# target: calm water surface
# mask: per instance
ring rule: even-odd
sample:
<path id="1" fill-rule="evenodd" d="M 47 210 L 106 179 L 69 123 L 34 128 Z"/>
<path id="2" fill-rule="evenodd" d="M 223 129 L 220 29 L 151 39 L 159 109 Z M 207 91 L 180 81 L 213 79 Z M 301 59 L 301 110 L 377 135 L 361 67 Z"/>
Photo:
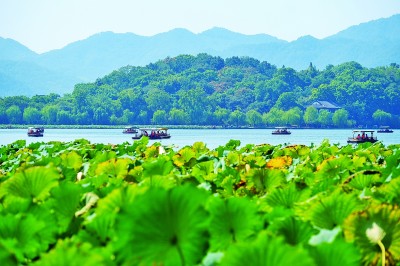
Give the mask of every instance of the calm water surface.
<path id="1" fill-rule="evenodd" d="M 271 135 L 272 129 L 170 129 L 171 139 L 150 141 L 150 143 L 157 141 L 165 145 L 173 145 L 180 148 L 198 141 L 204 142 L 208 148 L 213 149 L 219 146 L 224 145 L 231 139 L 240 140 L 242 145 L 251 144 L 262 144 L 266 143 L 275 145 L 280 144 L 303 144 L 307 145 L 314 144 L 318 145 L 325 139 L 329 140 L 331 144 L 347 145 L 347 138 L 352 136 L 352 130 L 296 129 L 292 129 L 292 135 Z M 122 128 L 120 129 L 45 129 L 44 137 L 36 138 L 27 136 L 27 129 L 0 129 L 0 145 L 6 145 L 18 140 L 22 139 L 26 140 L 28 144 L 34 142 L 38 142 L 59 141 L 68 142 L 83 138 L 88 140 L 92 143 L 119 144 L 126 142 L 133 142 L 129 134 L 122 134 Z M 394 133 L 375 133 L 379 141 L 386 145 L 395 144 L 400 144 L 400 130 L 394 130 Z"/>

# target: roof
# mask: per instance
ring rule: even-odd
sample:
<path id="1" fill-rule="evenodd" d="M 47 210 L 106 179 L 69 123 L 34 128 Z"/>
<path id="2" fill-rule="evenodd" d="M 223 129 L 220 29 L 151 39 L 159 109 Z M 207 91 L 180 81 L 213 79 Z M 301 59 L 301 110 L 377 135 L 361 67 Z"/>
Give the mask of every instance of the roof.
<path id="1" fill-rule="evenodd" d="M 363 133 L 367 132 L 371 132 L 372 133 L 376 131 L 373 130 L 353 130 L 353 132 L 365 132 Z"/>
<path id="2" fill-rule="evenodd" d="M 315 107 L 317 109 L 341 109 L 341 107 L 337 106 L 337 105 L 327 101 L 316 101 L 312 103 L 311 106 Z"/>

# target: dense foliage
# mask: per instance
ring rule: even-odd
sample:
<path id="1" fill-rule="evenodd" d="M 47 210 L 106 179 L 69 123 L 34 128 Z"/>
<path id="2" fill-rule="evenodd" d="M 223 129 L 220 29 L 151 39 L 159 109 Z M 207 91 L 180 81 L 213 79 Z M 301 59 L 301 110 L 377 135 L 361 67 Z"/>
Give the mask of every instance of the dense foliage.
<path id="1" fill-rule="evenodd" d="M 397 102 L 400 97 L 400 67 L 396 63 L 386 67 L 366 68 L 355 62 L 346 63 L 336 66 L 331 65 L 322 70 L 318 70 L 310 63 L 309 69 L 298 71 L 284 66 L 280 68 L 265 62 L 246 57 L 233 57 L 225 59 L 204 54 L 195 56 L 183 55 L 156 62 L 143 67 L 126 66 L 92 83 L 76 85 L 72 93 L 61 96 L 55 94 L 35 96 L 31 98 L 22 96 L 0 98 L 0 123 L 5 124 L 151 124 L 253 126 L 299 125 L 329 127 L 345 127 L 357 125 L 388 125 L 397 126 L 400 120 L 400 109 Z M 308 106 L 316 100 L 335 103 L 344 109 L 334 112 L 325 110 L 318 111 Z"/>
<path id="2" fill-rule="evenodd" d="M 397 265 L 400 261 L 400 169 L 400 145 L 385 146 L 380 143 L 341 147 L 324 142 L 318 146 L 250 145 L 241 147 L 239 141 L 231 140 L 224 146 L 211 150 L 203 143 L 198 142 L 178 150 L 155 143 L 149 146 L 148 139 L 117 145 L 92 144 L 87 141 L 34 143 L 27 146 L 24 140 L 0 147 L 0 260 L 3 265 L 241 265 L 382 265 Z"/>

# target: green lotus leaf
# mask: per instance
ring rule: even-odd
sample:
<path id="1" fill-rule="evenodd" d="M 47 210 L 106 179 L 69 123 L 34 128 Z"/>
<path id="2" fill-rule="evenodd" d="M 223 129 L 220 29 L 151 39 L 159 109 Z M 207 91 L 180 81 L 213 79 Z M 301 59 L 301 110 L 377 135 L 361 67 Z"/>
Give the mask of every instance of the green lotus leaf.
<path id="1" fill-rule="evenodd" d="M 386 183 L 379 188 L 378 192 L 383 199 L 383 201 L 388 202 L 394 204 L 400 205 L 400 176 L 398 177 L 393 179 L 388 183 Z"/>
<path id="2" fill-rule="evenodd" d="M 144 151 L 144 154 L 146 159 L 153 158 L 157 158 L 159 155 L 159 150 L 158 146 L 154 145 L 153 145 L 149 147 Z"/>
<path id="3" fill-rule="evenodd" d="M 187 185 L 168 190 L 153 188 L 142 195 L 138 195 L 133 204 L 126 205 L 118 217 L 116 228 L 118 235 L 118 241 L 116 245 L 119 260 L 134 265 L 195 265 L 200 262 L 206 253 L 207 243 L 207 227 L 208 215 L 203 206 L 207 198 L 206 192 Z"/>
<path id="4" fill-rule="evenodd" d="M 316 265 L 313 260 L 304 249 L 299 246 L 294 247 L 287 244 L 280 238 L 268 236 L 262 232 L 256 241 L 247 243 L 239 243 L 230 247 L 225 254 L 221 262 L 220 266 L 242 266 L 244 265 L 261 266 L 269 265 L 280 266 L 294 265 L 299 266 L 309 266 Z"/>
<path id="5" fill-rule="evenodd" d="M 200 155 L 205 153 L 209 151 L 209 150 L 204 142 L 194 142 L 192 146 L 193 149 L 197 155 Z"/>
<path id="6" fill-rule="evenodd" d="M 280 153 L 275 154 L 280 157 L 280 156 L 288 156 L 294 159 L 308 155 L 310 152 L 310 148 L 304 145 L 291 145 L 293 146 L 288 146 L 282 149 L 282 155 L 278 154 Z"/>
<path id="7" fill-rule="evenodd" d="M 172 163 L 170 159 L 164 156 L 161 156 L 156 159 L 150 160 L 151 161 L 146 161 L 143 165 L 143 176 L 146 177 L 150 177 L 155 175 L 159 175 L 164 176 L 169 174 L 174 168 L 173 164 Z"/>
<path id="8" fill-rule="evenodd" d="M 367 265 L 381 265 L 381 251 L 377 243 L 371 242 L 367 235 L 367 230 L 371 228 L 375 224 L 381 228 L 385 234 L 382 240 L 382 242 L 386 250 L 386 260 L 390 266 L 400 262 L 400 209 L 396 206 L 383 204 L 381 205 L 373 205 L 364 211 L 352 213 L 346 220 L 344 224 L 344 234 L 347 241 L 354 241 L 357 246 L 361 249 L 362 257 L 363 262 Z"/>
<path id="9" fill-rule="evenodd" d="M 56 247 L 47 253 L 42 255 L 40 259 L 31 265 L 38 266 L 66 266 L 75 265 L 96 266 L 100 266 L 113 265 L 111 259 L 106 258 L 112 255 L 105 249 L 93 248 L 92 244 L 86 243 L 76 243 L 69 239 L 64 240 L 58 240 Z"/>
<path id="10" fill-rule="evenodd" d="M 340 193 L 340 190 L 338 190 L 327 197 L 322 196 L 318 199 L 314 201 L 307 212 L 310 220 L 316 226 L 320 228 L 331 229 L 339 225 L 342 225 L 345 219 L 353 212 L 360 209 L 362 206 L 356 194 L 348 194 Z"/>
<path id="11" fill-rule="evenodd" d="M 153 175 L 155 176 L 148 177 L 143 179 L 140 183 L 141 186 L 154 187 L 158 187 L 167 189 L 175 187 L 177 183 L 175 176 L 171 175 L 165 176 L 157 175 Z"/>
<path id="12" fill-rule="evenodd" d="M 224 250 L 231 244 L 245 241 L 250 238 L 255 236 L 262 226 L 262 220 L 258 213 L 256 204 L 245 198 L 231 198 L 224 200 L 215 197 L 210 203 L 208 207 L 211 217 L 209 228 L 211 236 L 210 242 L 212 251 Z"/>
<path id="13" fill-rule="evenodd" d="M 273 207 L 281 206 L 287 208 L 293 208 L 295 204 L 302 201 L 307 199 L 309 195 L 308 191 L 306 190 L 301 191 L 297 189 L 295 184 L 291 183 L 283 188 L 277 188 L 267 195 L 266 200 L 269 205 Z"/>
<path id="14" fill-rule="evenodd" d="M 145 192 L 147 188 L 141 188 L 134 186 L 125 186 L 127 187 L 122 187 L 118 189 L 115 189 L 109 193 L 106 197 L 100 199 L 97 203 L 96 213 L 98 216 L 111 215 L 116 215 L 121 212 L 121 208 L 125 205 L 130 206 L 134 201 L 137 196 Z"/>
<path id="15" fill-rule="evenodd" d="M 290 216 L 283 219 L 277 219 L 267 228 L 279 235 L 283 236 L 286 242 L 291 245 L 305 244 L 309 241 L 311 237 L 317 233 L 317 230 L 313 228 L 313 226 L 308 222 L 299 220 L 292 216 Z"/>
<path id="16" fill-rule="evenodd" d="M 105 175 L 111 178 L 125 178 L 128 174 L 128 172 L 129 164 L 132 163 L 132 160 L 125 158 L 121 159 L 112 159 L 108 161 L 99 164 L 96 169 L 94 173 L 98 176 L 101 175 Z"/>
<path id="17" fill-rule="evenodd" d="M 400 166 L 399 168 L 400 160 L 400 150 L 398 149 L 391 155 L 386 157 L 385 160 L 385 168 L 382 169 L 382 172 L 385 178 L 395 178 L 400 176 Z"/>
<path id="18" fill-rule="evenodd" d="M 372 163 L 376 162 L 377 158 L 375 153 L 370 150 L 359 150 L 354 153 L 354 155 L 355 155 L 365 159 L 366 162 L 367 160 L 370 164 L 372 161 Z"/>
<path id="19" fill-rule="evenodd" d="M 361 265 L 361 255 L 359 250 L 355 247 L 353 243 L 349 243 L 345 242 L 342 238 L 337 238 L 331 243 L 323 243 L 309 248 L 310 255 L 315 260 L 316 265 L 333 266 L 341 265 L 352 266 L 356 266 Z"/>
<path id="20" fill-rule="evenodd" d="M 229 140 L 227 144 L 224 146 L 225 150 L 231 151 L 235 150 L 238 146 L 239 147 L 241 143 L 240 140 L 236 140 L 230 139 L 232 140 Z"/>
<path id="21" fill-rule="evenodd" d="M 65 167 L 75 169 L 73 170 L 78 171 L 82 166 L 83 161 L 81 156 L 76 152 L 74 151 L 69 151 L 71 152 L 64 153 L 60 155 L 60 156 L 62 160 L 62 165 Z"/>
<path id="22" fill-rule="evenodd" d="M 186 147 L 182 149 L 177 153 L 180 154 L 186 164 L 188 162 L 193 158 L 196 158 L 196 154 L 195 152 L 192 148 Z"/>
<path id="23" fill-rule="evenodd" d="M 49 193 L 52 188 L 58 185 L 58 180 L 60 176 L 59 172 L 54 168 L 50 168 L 39 166 L 29 168 L 17 173 L 12 177 L 0 185 L 0 198 L 4 197 L 9 197 L 11 196 L 32 199 L 35 201 L 42 200 L 49 196 Z"/>
<path id="24" fill-rule="evenodd" d="M 350 187 L 354 188 L 358 190 L 364 190 L 365 188 L 369 188 L 375 183 L 380 181 L 381 177 L 380 176 L 380 172 L 376 171 L 370 171 L 366 170 L 358 173 L 354 175 L 348 183 Z"/>
<path id="25" fill-rule="evenodd" d="M 256 154 L 250 154 L 243 158 L 243 161 L 247 163 L 252 168 L 257 168 L 264 167 L 266 165 L 266 161 L 264 157 L 255 155 Z"/>
<path id="26" fill-rule="evenodd" d="M 24 254 L 24 257 L 31 259 L 39 255 L 39 253 L 44 251 L 47 247 L 46 245 L 42 248 L 40 233 L 41 230 L 45 229 L 46 225 L 45 222 L 38 219 L 30 214 L 24 216 L 20 214 L 16 215 L 9 214 L 5 215 L 0 215 L 0 239 L 5 240 L 12 240 L 16 239 L 18 241 L 16 253 L 20 252 Z"/>
<path id="27" fill-rule="evenodd" d="M 247 180 L 251 181 L 251 184 L 255 187 L 258 192 L 269 192 L 271 191 L 285 182 L 285 173 L 283 170 L 277 169 L 271 169 L 255 168 L 257 169 L 252 169 L 246 174 L 247 176 Z"/>
<path id="28" fill-rule="evenodd" d="M 97 245 L 105 244 L 107 240 L 114 238 L 115 233 L 114 228 L 116 217 L 120 214 L 122 209 L 126 206 L 131 206 L 133 203 L 136 196 L 141 194 L 145 192 L 147 188 L 141 188 L 134 186 L 127 186 L 112 190 L 105 198 L 98 199 L 97 203 L 97 207 L 95 211 L 95 215 L 88 218 L 85 222 L 85 226 L 87 234 L 82 233 L 84 234 L 80 237 L 87 239 L 92 243 L 95 243 L 97 240 Z"/>
<path id="29" fill-rule="evenodd" d="M 62 182 L 59 186 L 55 188 L 51 191 L 52 199 L 49 200 L 49 204 L 51 204 L 51 209 L 54 210 L 54 214 L 57 218 L 60 232 L 66 231 L 72 220 L 74 218 L 75 212 L 79 210 L 80 205 L 80 201 L 82 197 L 83 192 L 81 187 L 73 183 L 69 182 Z"/>
<path id="30" fill-rule="evenodd" d="M 317 168 L 317 174 L 321 176 L 323 177 L 321 178 L 329 178 L 342 177 L 342 175 L 344 171 L 348 171 L 348 169 L 351 169 L 352 162 L 350 158 L 343 156 L 339 156 L 338 158 L 334 157 L 329 158 L 323 161 Z"/>
<path id="31" fill-rule="evenodd" d="M 18 262 L 20 262 L 20 263 L 24 261 L 24 255 L 18 247 L 18 240 L 14 238 L 15 239 L 0 239 L 0 262 L 4 265 L 19 265 Z"/>
<path id="32" fill-rule="evenodd" d="M 111 215 L 104 215 L 100 216 L 96 216 L 89 222 L 85 223 L 85 228 L 87 232 L 87 234 L 84 238 L 88 241 L 92 243 L 96 243 L 97 246 L 104 245 L 111 239 L 112 239 L 115 233 L 113 229 L 115 222 L 115 217 Z"/>
<path id="33" fill-rule="evenodd" d="M 241 157 L 239 152 L 235 151 L 231 151 L 227 154 L 226 159 L 226 165 L 234 167 L 235 166 L 239 165 L 241 162 Z"/>
<path id="34" fill-rule="evenodd" d="M 203 182 L 204 180 L 209 181 L 215 180 L 214 179 L 216 175 L 214 173 L 214 161 L 204 161 L 206 162 L 197 163 L 197 164 L 193 166 L 191 175 L 192 174 L 199 182 Z"/>

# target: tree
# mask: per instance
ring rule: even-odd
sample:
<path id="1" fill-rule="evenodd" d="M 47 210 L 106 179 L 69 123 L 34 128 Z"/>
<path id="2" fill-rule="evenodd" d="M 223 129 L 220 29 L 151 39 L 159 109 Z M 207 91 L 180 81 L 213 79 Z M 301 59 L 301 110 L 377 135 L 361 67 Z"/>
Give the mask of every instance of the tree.
<path id="1" fill-rule="evenodd" d="M 22 122 L 22 112 L 18 106 L 16 105 L 12 105 L 6 110 L 6 114 L 9 122 L 12 124 L 21 124 Z"/>
<path id="2" fill-rule="evenodd" d="M 155 124 L 166 124 L 168 120 L 166 111 L 164 110 L 158 110 L 153 113 L 152 123 Z"/>
<path id="3" fill-rule="evenodd" d="M 8 123 L 8 120 L 6 112 L 5 107 L 0 105 L 0 124 L 4 124 Z"/>
<path id="4" fill-rule="evenodd" d="M 277 109 L 288 110 L 293 107 L 297 106 L 297 104 L 296 102 L 299 97 L 298 96 L 295 92 L 285 92 L 280 95 L 275 104 L 275 107 L 279 108 Z"/>
<path id="5" fill-rule="evenodd" d="M 239 127 L 245 124 L 246 120 L 246 115 L 238 109 L 236 110 L 230 114 L 229 118 L 229 122 L 237 127 Z"/>
<path id="6" fill-rule="evenodd" d="M 255 110 L 248 110 L 250 111 L 246 112 L 246 121 L 247 121 L 249 125 L 254 126 L 259 126 L 263 123 L 263 119 L 261 114 Z"/>
<path id="7" fill-rule="evenodd" d="M 142 110 L 141 112 L 140 110 L 139 116 L 138 114 L 137 120 L 139 124 L 149 124 L 149 120 L 147 111 Z"/>
<path id="8" fill-rule="evenodd" d="M 205 113 L 207 109 L 207 95 L 202 88 L 197 88 L 195 89 L 191 89 L 187 91 L 179 91 L 178 93 L 180 97 L 178 101 L 179 106 L 183 110 L 189 115 L 190 119 L 190 123 L 195 124 L 203 124 L 205 121 Z"/>
<path id="9" fill-rule="evenodd" d="M 148 92 L 145 98 L 148 108 L 150 111 L 155 112 L 158 110 L 165 110 L 168 112 L 172 106 L 172 97 L 166 92 L 162 90 L 155 88 L 151 88 Z"/>
<path id="10" fill-rule="evenodd" d="M 311 106 L 308 106 L 306 110 L 303 117 L 304 121 L 306 125 L 313 125 L 317 122 L 318 118 L 318 111 L 315 107 Z"/>
<path id="11" fill-rule="evenodd" d="M 73 118 L 69 111 L 62 110 L 57 113 L 57 124 L 61 124 L 61 125 L 65 124 L 66 125 L 73 124 Z"/>
<path id="12" fill-rule="evenodd" d="M 46 105 L 41 111 L 42 116 L 43 120 L 46 124 L 56 124 L 57 120 L 57 116 L 58 108 L 54 105 Z"/>
<path id="13" fill-rule="evenodd" d="M 332 113 L 327 110 L 321 110 L 320 109 L 318 118 L 317 120 L 320 125 L 324 127 L 328 127 L 328 126 L 332 125 Z"/>
<path id="14" fill-rule="evenodd" d="M 169 113 L 169 120 L 171 124 L 176 125 L 190 124 L 190 119 L 189 115 L 182 110 L 183 109 L 172 108 L 170 112 Z"/>
<path id="15" fill-rule="evenodd" d="M 287 121 L 286 121 L 284 116 L 285 112 L 283 110 L 273 107 L 275 108 L 271 108 L 271 110 L 267 113 L 263 114 L 263 119 L 265 124 L 275 126 L 279 126 L 286 125 Z"/>
<path id="16" fill-rule="evenodd" d="M 300 108 L 299 107 L 295 107 L 285 112 L 284 116 L 284 120 L 285 120 L 287 124 L 293 125 L 297 125 L 301 124 L 302 120 L 302 112 Z"/>
<path id="17" fill-rule="evenodd" d="M 391 114 L 379 109 L 375 111 L 372 116 L 375 122 L 379 124 L 380 125 L 385 125 L 389 124 L 392 119 L 392 115 Z"/>
<path id="18" fill-rule="evenodd" d="M 41 112 L 35 108 L 31 107 L 28 107 L 24 110 L 23 115 L 23 119 L 25 123 L 30 124 L 38 124 L 42 123 L 42 121 Z"/>
<path id="19" fill-rule="evenodd" d="M 214 111 L 213 116 L 214 114 L 214 118 L 217 124 L 220 125 L 226 126 L 228 124 L 229 116 L 230 113 L 228 109 L 224 108 L 221 108 L 219 107 Z"/>
<path id="20" fill-rule="evenodd" d="M 134 113 L 127 109 L 126 108 L 123 112 L 123 116 L 122 116 L 120 121 L 122 121 L 120 122 L 127 125 L 128 124 L 134 123 L 134 119 L 135 117 Z"/>
<path id="21" fill-rule="evenodd" d="M 340 109 L 336 111 L 335 111 L 332 117 L 333 124 L 337 127 L 342 127 L 340 128 L 347 127 L 349 124 L 348 118 L 349 116 L 348 111 L 344 109 Z"/>

